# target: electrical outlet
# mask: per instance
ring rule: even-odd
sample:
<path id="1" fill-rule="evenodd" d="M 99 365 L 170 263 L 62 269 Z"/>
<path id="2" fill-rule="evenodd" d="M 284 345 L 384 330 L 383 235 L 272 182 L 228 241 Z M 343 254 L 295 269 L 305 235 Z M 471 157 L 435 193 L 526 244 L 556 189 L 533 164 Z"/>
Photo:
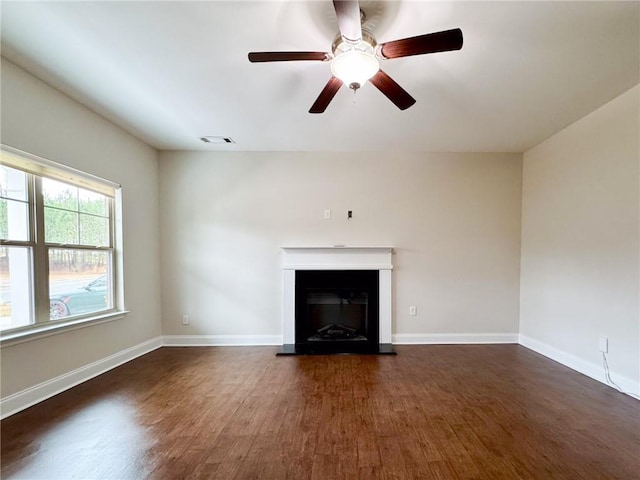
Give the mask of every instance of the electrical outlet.
<path id="1" fill-rule="evenodd" d="M 183 315 L 182 320 L 182 324 L 185 325 L 189 325 L 190 321 L 189 315 Z"/>
<path id="2" fill-rule="evenodd" d="M 599 338 L 599 345 L 598 347 L 600 352 L 607 353 L 608 353 L 608 338 L 603 336 L 602 336 L 600 337 Z"/>
<path id="3" fill-rule="evenodd" d="M 417 307 L 415 306 L 410 306 L 409 309 L 409 315 L 412 316 L 416 316 L 417 314 Z"/>
<path id="4" fill-rule="evenodd" d="M 324 219 L 331 219 L 331 210 L 329 209 L 325 209 L 324 212 Z"/>

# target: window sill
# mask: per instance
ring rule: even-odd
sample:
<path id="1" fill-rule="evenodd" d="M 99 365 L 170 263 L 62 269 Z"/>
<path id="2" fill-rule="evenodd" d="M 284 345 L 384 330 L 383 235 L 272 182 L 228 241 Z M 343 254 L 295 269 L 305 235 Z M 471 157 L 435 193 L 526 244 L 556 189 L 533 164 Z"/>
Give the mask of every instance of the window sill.
<path id="1" fill-rule="evenodd" d="M 51 336 L 60 334 L 87 327 L 101 324 L 121 319 L 125 317 L 128 311 L 114 311 L 91 317 L 72 320 L 62 323 L 50 324 L 46 324 L 21 331 L 0 334 L 0 348 L 7 347 Z"/>

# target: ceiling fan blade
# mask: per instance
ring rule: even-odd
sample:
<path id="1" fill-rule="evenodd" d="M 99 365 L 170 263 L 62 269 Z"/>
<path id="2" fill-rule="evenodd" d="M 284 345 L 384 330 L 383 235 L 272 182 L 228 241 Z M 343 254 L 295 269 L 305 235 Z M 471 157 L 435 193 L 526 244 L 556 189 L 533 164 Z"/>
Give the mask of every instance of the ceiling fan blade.
<path id="1" fill-rule="evenodd" d="M 339 29 L 342 37 L 349 43 L 356 43 L 362 39 L 360 6 L 358 0 L 334 0 L 333 2 L 337 17 Z"/>
<path id="2" fill-rule="evenodd" d="M 462 49 L 463 41 L 462 31 L 459 28 L 450 30 L 422 35 L 393 41 L 380 44 L 380 53 L 384 58 L 389 59 L 424 54 L 456 50 Z"/>
<path id="3" fill-rule="evenodd" d="M 279 52 L 250 52 L 248 55 L 249 61 L 253 63 L 258 62 L 298 61 L 301 60 L 324 61 L 330 59 L 330 54 L 323 52 L 296 51 L 298 52 L 283 51 Z"/>
<path id="4" fill-rule="evenodd" d="M 329 80 L 320 94 L 310 109 L 308 113 L 323 113 L 343 83 L 341 80 L 334 76 L 332 76 Z"/>
<path id="5" fill-rule="evenodd" d="M 380 69 L 378 73 L 371 78 L 370 82 L 386 96 L 401 110 L 405 110 L 414 104 L 416 100 L 389 76 Z"/>

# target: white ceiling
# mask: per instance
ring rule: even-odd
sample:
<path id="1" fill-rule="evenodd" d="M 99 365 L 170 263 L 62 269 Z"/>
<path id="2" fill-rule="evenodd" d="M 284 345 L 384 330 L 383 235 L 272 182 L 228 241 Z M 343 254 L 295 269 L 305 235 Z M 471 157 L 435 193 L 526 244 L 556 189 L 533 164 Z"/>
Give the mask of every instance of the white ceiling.
<path id="1" fill-rule="evenodd" d="M 248 63 L 248 51 L 308 50 L 329 51 L 337 26 L 331 0 L 311 2 L 296 1 L 32 2 L 2 1 L 2 55 L 158 149 L 342 151 L 371 150 L 401 151 L 480 151 L 523 152 L 640 82 L 640 2 L 496 2 L 360 1 L 379 42 L 460 27 L 464 34 L 464 47 L 458 51 L 383 61 L 381 67 L 418 101 L 414 106 L 402 112 L 369 83 L 354 96 L 344 85 L 323 115 L 306 113 L 330 77 L 329 64 L 320 62 Z M 198 138 L 207 135 L 232 136 L 236 145 L 204 145 Z"/>

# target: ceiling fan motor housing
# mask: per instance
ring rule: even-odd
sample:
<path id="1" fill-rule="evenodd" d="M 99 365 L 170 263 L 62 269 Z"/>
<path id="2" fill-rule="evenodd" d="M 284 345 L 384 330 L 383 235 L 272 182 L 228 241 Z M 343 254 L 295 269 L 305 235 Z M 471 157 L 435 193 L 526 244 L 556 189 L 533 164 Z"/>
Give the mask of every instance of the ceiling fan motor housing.
<path id="1" fill-rule="evenodd" d="M 362 43 L 369 44 L 374 51 L 377 45 L 377 42 L 373 33 L 363 27 L 362 32 L 362 36 L 361 40 L 355 43 L 345 41 L 345 40 L 339 33 L 335 38 L 332 44 L 332 48 L 331 50 L 334 55 L 338 54 L 338 49 L 341 48 L 345 49 L 349 47 L 357 46 Z"/>

